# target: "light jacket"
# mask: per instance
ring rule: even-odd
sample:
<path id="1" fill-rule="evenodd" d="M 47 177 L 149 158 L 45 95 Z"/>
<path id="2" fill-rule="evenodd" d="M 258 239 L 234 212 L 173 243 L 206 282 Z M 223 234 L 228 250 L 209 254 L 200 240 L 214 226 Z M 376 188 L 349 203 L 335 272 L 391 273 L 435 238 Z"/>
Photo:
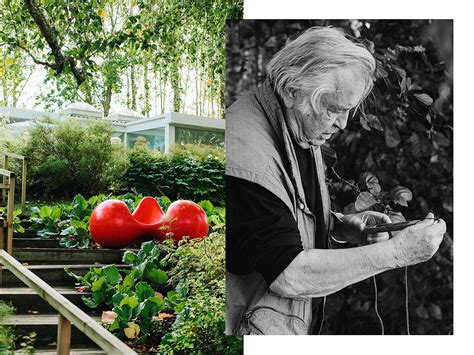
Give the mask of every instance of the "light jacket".
<path id="1" fill-rule="evenodd" d="M 270 83 L 267 81 L 254 91 L 247 93 L 226 110 L 226 174 L 255 183 L 270 191 L 282 200 L 292 213 L 297 223 L 304 249 L 315 248 L 315 239 L 316 223 L 324 223 L 324 231 L 328 232 L 330 217 L 330 202 L 324 175 L 324 168 L 320 148 L 310 147 L 315 162 L 323 207 L 324 221 L 317 221 L 307 206 L 294 146 L 284 118 L 282 109 Z M 226 279 L 226 333 L 230 335 L 269 334 L 281 335 L 286 334 L 309 334 L 313 315 L 312 298 L 289 298 L 273 293 L 261 275 L 257 271 L 243 277 L 227 272 Z"/>

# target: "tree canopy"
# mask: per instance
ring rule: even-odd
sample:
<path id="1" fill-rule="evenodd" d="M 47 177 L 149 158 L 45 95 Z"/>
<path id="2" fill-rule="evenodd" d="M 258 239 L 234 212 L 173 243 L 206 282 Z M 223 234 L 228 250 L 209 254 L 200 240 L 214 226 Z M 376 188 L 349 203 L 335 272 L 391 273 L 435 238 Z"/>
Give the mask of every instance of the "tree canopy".
<path id="1" fill-rule="evenodd" d="M 171 109 L 180 112 L 185 111 L 212 116 L 222 116 L 223 105 L 225 20 L 229 18 L 242 18 L 243 1 L 237 0 L 198 1 L 158 0 L 147 1 L 133 0 L 94 0 L 90 1 L 46 0 L 4 0 L 0 5 L 2 16 L 0 23 L 0 42 L 2 49 L 3 68 L 0 73 L 3 83 L 3 102 L 12 105 L 15 92 L 11 77 L 17 77 L 16 81 L 25 82 L 27 75 L 24 70 L 15 76 L 8 61 L 32 63 L 47 69 L 45 81 L 49 89 L 38 97 L 45 107 L 61 107 L 65 102 L 83 101 L 102 108 L 107 114 L 114 94 L 124 106 L 149 115 L 153 105 L 156 111 L 163 112 L 167 101 L 172 101 Z M 194 104 L 189 107 L 184 107 L 184 98 L 194 92 Z"/>

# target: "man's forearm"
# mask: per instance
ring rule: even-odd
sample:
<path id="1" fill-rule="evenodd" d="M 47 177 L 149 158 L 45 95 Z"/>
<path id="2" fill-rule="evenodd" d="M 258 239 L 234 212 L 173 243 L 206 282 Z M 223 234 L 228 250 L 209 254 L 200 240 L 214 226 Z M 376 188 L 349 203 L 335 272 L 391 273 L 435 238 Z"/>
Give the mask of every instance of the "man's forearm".
<path id="1" fill-rule="evenodd" d="M 398 266 L 393 243 L 388 241 L 366 246 L 347 249 L 313 249 L 302 251 L 275 280 L 270 286 L 271 291 L 284 297 L 321 297 L 336 292 L 345 287 L 387 270 L 392 269 Z"/>

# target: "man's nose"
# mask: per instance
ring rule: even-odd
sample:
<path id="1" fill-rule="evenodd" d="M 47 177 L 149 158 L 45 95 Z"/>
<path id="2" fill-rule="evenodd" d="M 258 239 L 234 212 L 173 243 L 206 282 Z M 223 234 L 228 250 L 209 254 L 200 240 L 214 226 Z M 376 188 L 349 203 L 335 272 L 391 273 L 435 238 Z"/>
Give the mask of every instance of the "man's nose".
<path id="1" fill-rule="evenodd" d="M 345 111 L 347 112 L 340 113 L 336 121 L 336 126 L 341 130 L 345 129 L 345 128 L 347 125 L 349 111 Z"/>

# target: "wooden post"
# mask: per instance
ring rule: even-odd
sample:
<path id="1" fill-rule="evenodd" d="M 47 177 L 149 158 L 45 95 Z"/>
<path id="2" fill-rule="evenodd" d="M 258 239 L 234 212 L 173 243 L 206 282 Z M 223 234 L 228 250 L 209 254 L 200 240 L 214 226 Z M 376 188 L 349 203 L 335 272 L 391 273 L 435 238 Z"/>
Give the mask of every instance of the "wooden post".
<path id="1" fill-rule="evenodd" d="M 71 322 L 67 319 L 61 314 L 59 314 L 58 324 L 57 341 L 57 355 L 69 355 L 70 351 L 71 339 Z"/>
<path id="2" fill-rule="evenodd" d="M 4 160 L 3 169 L 8 170 L 9 161 L 8 160 L 8 155 L 4 155 Z M 2 202 L 5 203 L 6 197 L 6 191 L 4 190 L 2 190 Z M 3 180 L 2 180 L 4 187 L 7 183 L 7 176 L 3 176 Z"/>
<path id="3" fill-rule="evenodd" d="M 13 224 L 14 206 L 15 178 L 15 174 L 11 173 L 9 180 L 9 190 L 8 194 L 7 213 L 7 246 L 7 253 L 12 254 L 13 244 L 12 246 L 13 238 Z"/>
<path id="4" fill-rule="evenodd" d="M 26 182 L 27 168 L 26 157 L 23 158 L 22 169 L 22 180 L 21 199 L 21 206 L 22 214 L 26 213 L 25 212 L 26 206 Z"/>
<path id="5" fill-rule="evenodd" d="M 4 230 L 5 222 L 3 218 L 1 216 L 0 219 L 0 250 L 4 249 Z"/>
<path id="6" fill-rule="evenodd" d="M 3 250 L 4 246 L 4 219 L 0 217 L 0 250 Z M 0 288 L 4 287 L 3 286 L 3 266 L 0 262 Z"/>

